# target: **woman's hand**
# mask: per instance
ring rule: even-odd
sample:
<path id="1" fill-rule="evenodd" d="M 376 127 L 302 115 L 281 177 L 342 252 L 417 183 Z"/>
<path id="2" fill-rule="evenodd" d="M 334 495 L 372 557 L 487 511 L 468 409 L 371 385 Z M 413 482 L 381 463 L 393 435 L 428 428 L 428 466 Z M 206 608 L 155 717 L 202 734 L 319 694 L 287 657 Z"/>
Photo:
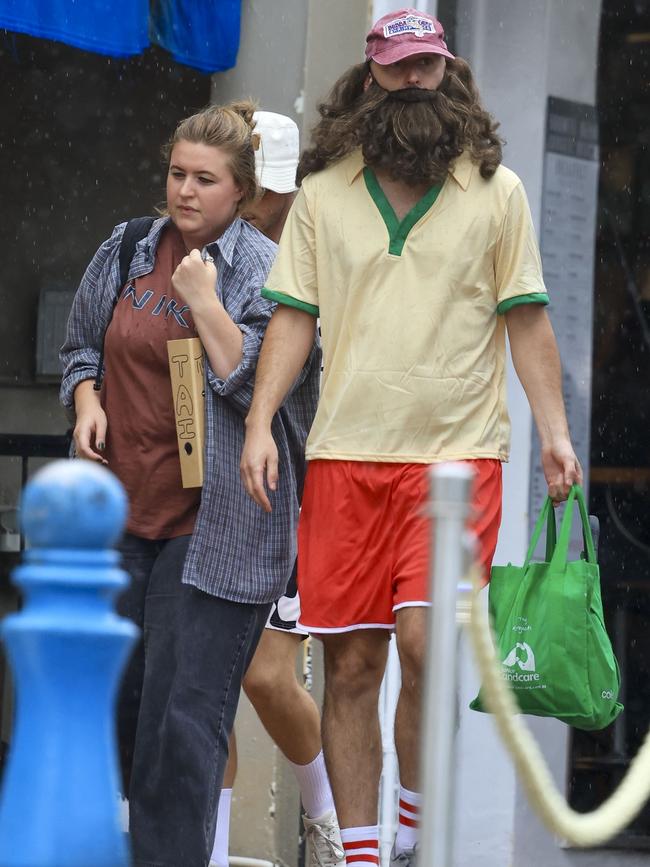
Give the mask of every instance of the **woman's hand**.
<path id="1" fill-rule="evenodd" d="M 74 394 L 76 417 L 76 422 L 73 433 L 75 452 L 78 457 L 99 462 L 105 465 L 109 464 L 102 454 L 105 446 L 107 427 L 107 417 L 101 405 L 98 392 L 94 390 L 92 380 L 85 380 L 76 387 Z"/>
<path id="2" fill-rule="evenodd" d="M 193 249 L 181 262 L 177 267 L 172 277 L 172 286 L 182 299 L 190 308 L 193 314 L 200 312 L 208 306 L 219 304 L 215 291 L 217 279 L 217 271 L 212 259 L 203 261 L 199 250 Z"/>
<path id="3" fill-rule="evenodd" d="M 213 372 L 225 381 L 241 362 L 243 350 L 243 332 L 233 321 L 216 294 L 217 270 L 211 256 L 204 261 L 196 248 L 180 262 L 172 277 L 172 286 L 181 298 L 190 308 L 195 326 Z"/>

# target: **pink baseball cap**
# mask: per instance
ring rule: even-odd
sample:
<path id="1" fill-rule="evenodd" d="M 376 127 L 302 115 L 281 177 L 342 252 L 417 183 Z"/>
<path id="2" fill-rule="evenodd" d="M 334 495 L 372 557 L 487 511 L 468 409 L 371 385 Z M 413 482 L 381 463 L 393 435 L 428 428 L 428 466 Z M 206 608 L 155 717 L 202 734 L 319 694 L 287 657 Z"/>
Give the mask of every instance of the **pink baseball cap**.
<path id="1" fill-rule="evenodd" d="M 454 60 L 454 55 L 450 53 L 444 40 L 444 30 L 439 21 L 431 16 L 412 8 L 408 7 L 383 16 L 375 23 L 367 36 L 365 56 L 367 60 L 372 60 L 381 65 L 390 64 L 416 54 L 427 53 L 439 54 Z"/>

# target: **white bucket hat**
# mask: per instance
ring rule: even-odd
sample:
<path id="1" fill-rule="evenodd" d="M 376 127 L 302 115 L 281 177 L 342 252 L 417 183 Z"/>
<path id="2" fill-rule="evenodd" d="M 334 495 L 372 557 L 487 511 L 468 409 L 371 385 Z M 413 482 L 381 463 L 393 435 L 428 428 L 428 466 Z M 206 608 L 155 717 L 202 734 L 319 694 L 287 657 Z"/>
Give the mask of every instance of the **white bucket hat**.
<path id="1" fill-rule="evenodd" d="M 295 122 L 287 116 L 267 111 L 258 111 L 253 114 L 256 122 L 254 130 L 260 137 L 260 144 L 255 153 L 257 181 L 260 187 L 279 193 L 288 193 L 296 191 L 295 179 L 299 156 L 299 131 Z"/>

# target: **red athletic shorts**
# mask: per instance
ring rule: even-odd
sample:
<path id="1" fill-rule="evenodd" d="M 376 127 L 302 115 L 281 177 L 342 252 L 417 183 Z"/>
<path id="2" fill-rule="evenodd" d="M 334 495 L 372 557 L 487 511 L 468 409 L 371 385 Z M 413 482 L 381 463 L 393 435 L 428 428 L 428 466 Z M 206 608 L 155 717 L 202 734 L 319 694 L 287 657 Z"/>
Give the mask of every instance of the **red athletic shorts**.
<path id="1" fill-rule="evenodd" d="M 343 632 L 363 628 L 394 628 L 395 611 L 403 607 L 428 605 L 430 521 L 423 513 L 428 497 L 428 464 L 405 464 L 326 460 L 312 460 L 308 465 L 298 532 L 298 583 L 301 602 L 300 628 L 313 633 Z M 481 562 L 487 582 L 496 545 L 501 516 L 502 486 L 501 462 L 492 458 L 466 462 L 476 469 L 472 512 L 468 525 L 478 537 Z"/>

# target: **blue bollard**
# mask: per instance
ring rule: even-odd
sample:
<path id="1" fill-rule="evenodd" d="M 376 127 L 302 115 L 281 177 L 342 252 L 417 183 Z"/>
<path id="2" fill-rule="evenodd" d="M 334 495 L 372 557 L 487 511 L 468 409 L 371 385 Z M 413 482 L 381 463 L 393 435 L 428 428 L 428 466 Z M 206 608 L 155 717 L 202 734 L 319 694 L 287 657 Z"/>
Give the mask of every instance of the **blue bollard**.
<path id="1" fill-rule="evenodd" d="M 16 684 L 16 720 L 0 800 L 0 867 L 127 867 L 130 859 L 118 815 L 118 776 L 114 711 L 119 678 L 136 635 L 137 627 L 113 613 L 113 599 L 129 578 L 118 566 L 118 554 L 109 548 L 121 535 L 126 515 L 126 497 L 120 482 L 106 469 L 86 461 L 56 461 L 38 472 L 25 488 L 21 509 L 23 529 L 32 546 L 11 577 L 24 593 L 23 611 L 5 619 L 2 629 Z"/>

